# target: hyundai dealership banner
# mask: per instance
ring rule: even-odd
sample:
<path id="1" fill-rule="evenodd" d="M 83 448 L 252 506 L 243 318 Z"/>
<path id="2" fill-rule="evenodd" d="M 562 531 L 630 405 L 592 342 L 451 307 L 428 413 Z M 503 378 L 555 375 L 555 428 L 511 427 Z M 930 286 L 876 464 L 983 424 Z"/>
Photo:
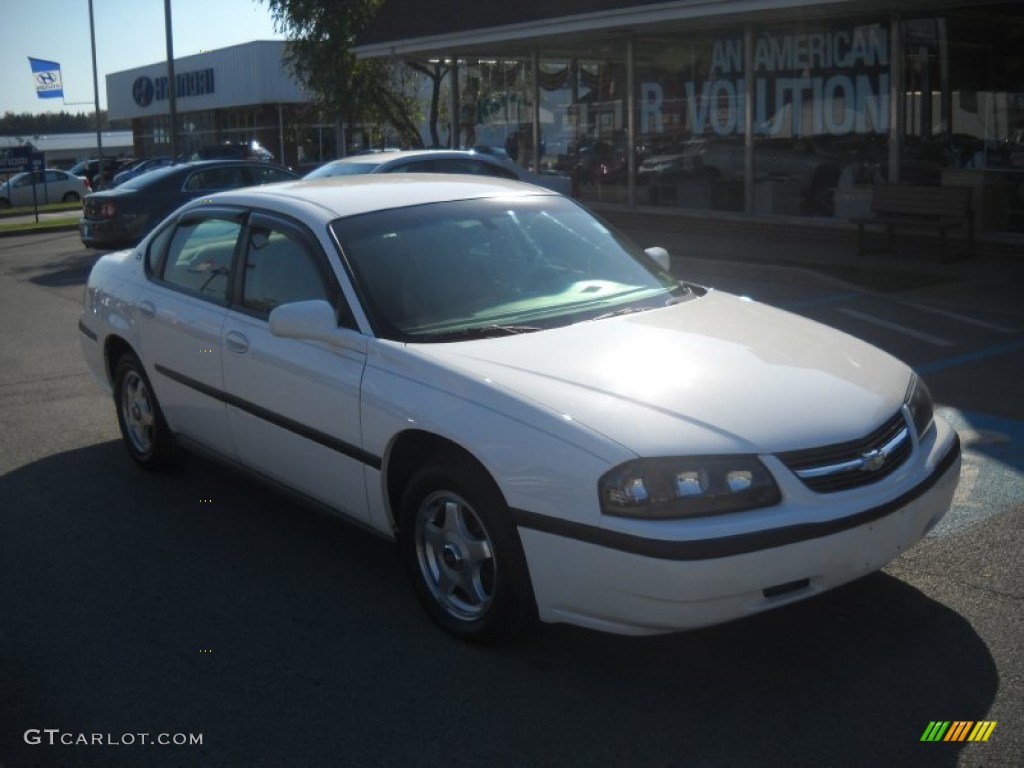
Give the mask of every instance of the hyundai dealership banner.
<path id="1" fill-rule="evenodd" d="M 39 98 L 60 98 L 64 97 L 59 63 L 29 57 L 33 78 Z"/>

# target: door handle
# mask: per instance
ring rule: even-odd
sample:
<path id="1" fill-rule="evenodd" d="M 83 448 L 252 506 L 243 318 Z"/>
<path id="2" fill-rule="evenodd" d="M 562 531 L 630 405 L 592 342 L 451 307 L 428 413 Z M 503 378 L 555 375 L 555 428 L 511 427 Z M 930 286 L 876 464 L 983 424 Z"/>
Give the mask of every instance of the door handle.
<path id="1" fill-rule="evenodd" d="M 141 316 L 147 319 L 152 319 L 156 313 L 155 307 L 149 300 L 140 302 L 139 307 L 139 312 Z"/>
<path id="2" fill-rule="evenodd" d="M 230 351 L 241 354 L 247 352 L 249 348 L 249 341 L 243 334 L 237 331 L 231 331 L 226 335 L 225 340 L 226 345 Z"/>

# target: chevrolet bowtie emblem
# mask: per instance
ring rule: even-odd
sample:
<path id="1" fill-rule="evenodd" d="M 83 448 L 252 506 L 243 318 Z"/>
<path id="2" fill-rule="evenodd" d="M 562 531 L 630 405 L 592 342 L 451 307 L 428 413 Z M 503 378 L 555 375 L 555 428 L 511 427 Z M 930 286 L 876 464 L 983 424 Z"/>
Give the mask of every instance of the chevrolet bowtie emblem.
<path id="1" fill-rule="evenodd" d="M 884 464 L 887 458 L 887 454 L 877 449 L 875 449 L 863 454 L 860 457 L 861 462 L 860 471 L 873 472 L 879 470 Z"/>

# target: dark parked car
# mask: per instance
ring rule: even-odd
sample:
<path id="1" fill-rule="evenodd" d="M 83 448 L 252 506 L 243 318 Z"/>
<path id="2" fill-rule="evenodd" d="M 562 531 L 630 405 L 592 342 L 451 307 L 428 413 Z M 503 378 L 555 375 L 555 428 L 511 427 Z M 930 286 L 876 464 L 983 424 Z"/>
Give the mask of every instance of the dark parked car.
<path id="1" fill-rule="evenodd" d="M 126 166 L 119 170 L 113 178 L 112 186 L 117 186 L 132 178 L 134 178 L 154 169 L 171 165 L 176 161 L 170 156 L 159 156 L 142 160 L 130 165 Z"/>
<path id="2" fill-rule="evenodd" d="M 115 175 L 121 170 L 132 163 L 136 162 L 137 158 L 124 158 L 104 157 L 101 168 L 100 160 L 96 158 L 81 161 L 70 168 L 68 172 L 85 179 L 93 190 L 98 188 L 96 176 L 103 172 L 101 182 L 104 186 L 109 184 Z"/>
<path id="3" fill-rule="evenodd" d="M 165 217 L 186 202 L 218 191 L 297 179 L 298 175 L 285 168 L 261 162 L 247 161 L 216 160 L 185 163 L 157 169 L 127 181 L 115 188 L 88 195 L 85 200 L 79 226 L 82 242 L 88 247 L 103 248 L 135 244 Z"/>
<path id="4" fill-rule="evenodd" d="M 274 155 L 257 141 L 233 143 L 229 142 L 204 146 L 191 153 L 187 153 L 184 159 L 193 160 L 226 159 L 251 160 L 270 163 L 274 162 Z"/>

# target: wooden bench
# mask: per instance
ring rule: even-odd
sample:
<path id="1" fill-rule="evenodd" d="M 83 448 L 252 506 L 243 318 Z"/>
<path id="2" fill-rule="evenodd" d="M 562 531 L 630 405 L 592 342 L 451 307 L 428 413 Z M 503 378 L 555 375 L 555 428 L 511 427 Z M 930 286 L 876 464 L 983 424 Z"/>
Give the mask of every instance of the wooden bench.
<path id="1" fill-rule="evenodd" d="M 969 252 L 973 252 L 974 235 L 973 216 L 971 205 L 971 189 L 966 187 L 942 186 L 880 185 L 874 189 L 871 202 L 870 215 L 851 218 L 858 225 L 860 253 L 863 253 L 865 225 L 872 225 L 886 227 L 888 239 L 892 240 L 894 228 L 901 227 L 939 231 L 941 240 L 941 256 L 945 258 L 947 230 L 966 225 Z"/>

